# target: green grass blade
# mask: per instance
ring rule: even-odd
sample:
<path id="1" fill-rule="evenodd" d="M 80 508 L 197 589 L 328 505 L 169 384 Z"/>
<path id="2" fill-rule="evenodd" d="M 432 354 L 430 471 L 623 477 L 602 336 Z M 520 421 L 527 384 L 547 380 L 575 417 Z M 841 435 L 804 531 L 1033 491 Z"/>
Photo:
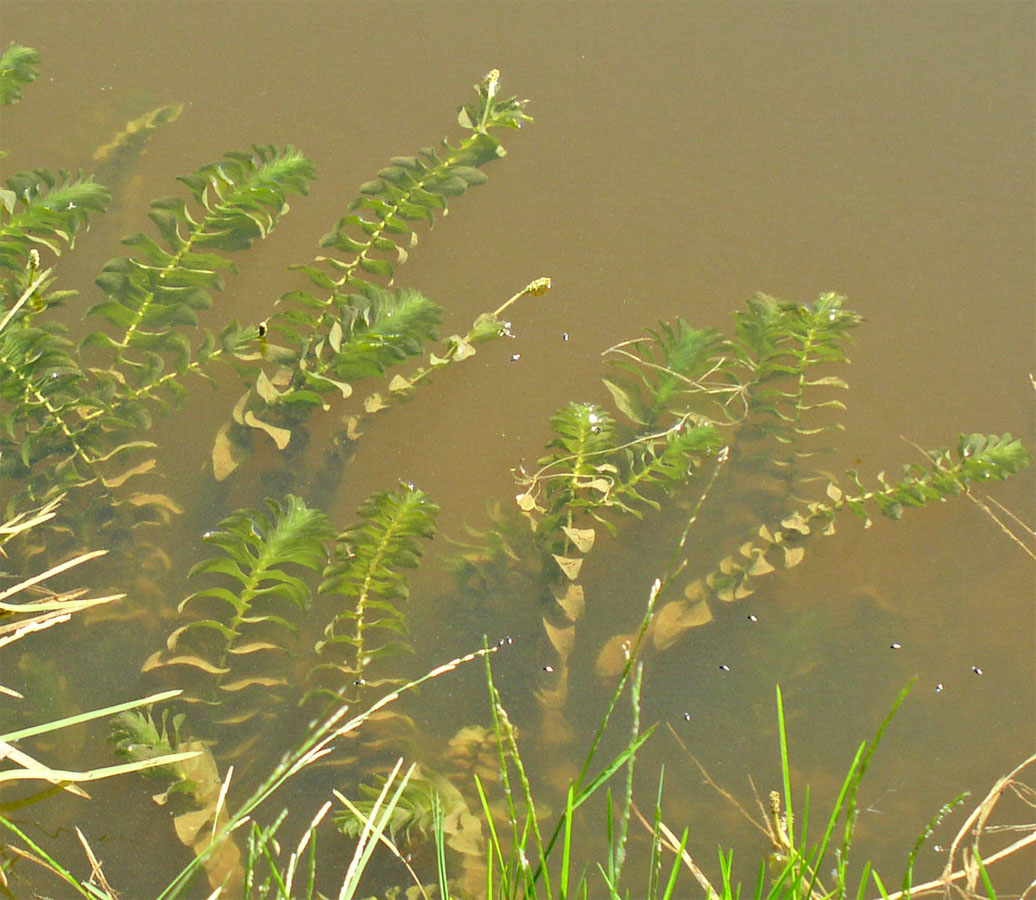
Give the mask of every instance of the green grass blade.
<path id="1" fill-rule="evenodd" d="M 83 885 L 59 863 L 50 856 L 15 825 L 4 816 L 0 815 L 0 824 L 16 834 L 26 845 L 31 850 L 49 865 L 54 873 L 76 890 L 78 894 L 91 900 L 110 900 L 107 894 L 89 884 Z"/>
<path id="2" fill-rule="evenodd" d="M 676 853 L 665 889 L 659 900 L 671 900 L 676 884 L 680 868 L 680 863 L 685 851 L 687 841 L 689 837 L 689 829 L 685 827 L 682 833 L 680 845 Z"/>
<path id="3" fill-rule="evenodd" d="M 790 839 L 794 840 L 794 827 L 793 802 L 791 793 L 790 772 L 786 727 L 781 689 L 779 683 L 776 687 L 779 734 L 779 746 L 781 761 L 782 780 L 784 792 L 784 800 L 787 820 L 786 831 Z"/>
<path id="4" fill-rule="evenodd" d="M 559 900 L 567 900 L 569 893 L 571 841 L 573 810 L 573 788 L 570 783 L 567 791 L 564 834 L 562 846 L 562 855 L 559 894 Z"/>
<path id="5" fill-rule="evenodd" d="M 433 816 L 434 824 L 433 829 L 436 857 L 436 868 L 441 900 L 451 900 L 447 874 L 444 823 L 444 819 L 441 801 L 438 793 L 433 793 Z"/>
<path id="6" fill-rule="evenodd" d="M 889 895 L 881 879 L 876 871 L 872 871 L 871 875 L 879 891 L 880 897 L 884 900 L 888 900 Z"/>
<path id="7" fill-rule="evenodd" d="M 842 784 L 829 818 L 823 837 L 814 854 L 811 855 L 811 867 L 813 871 L 807 891 L 807 895 L 812 893 L 816 885 L 825 854 L 839 817 L 845 809 L 850 792 L 854 783 L 857 771 L 867 747 L 867 742 L 861 742 Z M 845 866 L 844 853 L 839 858 L 839 863 L 837 869 L 837 880 L 844 896 L 845 874 Z M 803 831 L 803 842 L 805 839 L 805 831 Z"/>
<path id="8" fill-rule="evenodd" d="M 975 856 L 975 861 L 977 862 L 987 896 L 991 900 L 997 900 L 997 895 L 980 854 L 976 851 Z"/>
<path id="9" fill-rule="evenodd" d="M 127 710 L 164 701 L 180 695 L 182 690 L 169 690 L 136 700 L 110 706 L 95 710 L 66 717 L 31 727 L 0 735 L 0 741 L 12 743 L 22 739 L 80 724 L 99 718 L 108 717 Z"/>

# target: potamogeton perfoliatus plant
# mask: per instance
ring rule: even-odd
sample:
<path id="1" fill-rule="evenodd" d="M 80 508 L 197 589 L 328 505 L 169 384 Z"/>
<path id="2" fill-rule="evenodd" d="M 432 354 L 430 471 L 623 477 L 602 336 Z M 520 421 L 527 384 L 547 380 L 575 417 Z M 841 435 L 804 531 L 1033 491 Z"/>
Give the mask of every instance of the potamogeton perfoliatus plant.
<path id="1" fill-rule="evenodd" d="M 179 678 L 185 690 L 184 699 L 192 705 L 191 724 L 194 731 L 201 734 L 207 719 L 221 738 L 232 725 L 236 744 L 257 739 L 263 728 L 294 695 L 296 686 L 290 677 L 296 656 L 305 650 L 299 639 L 312 605 L 312 593 L 304 573 L 321 570 L 327 557 L 327 544 L 335 530 L 324 512 L 308 507 L 301 498 L 289 494 L 282 503 L 268 499 L 265 509 L 241 509 L 224 519 L 217 529 L 205 535 L 204 542 L 220 549 L 221 553 L 192 567 L 190 577 L 215 576 L 219 582 L 190 594 L 179 606 L 178 612 L 191 618 L 168 636 L 165 649 L 155 653 L 144 663 L 143 672 L 172 667 L 197 677 Z"/>
<path id="2" fill-rule="evenodd" d="M 534 474 L 518 469 L 516 507 L 497 512 L 495 526 L 463 549 L 452 565 L 461 583 L 485 595 L 533 593 L 556 664 L 539 696 L 549 718 L 563 706 L 576 625 L 588 604 L 580 581 L 582 565 L 594 544 L 596 524 L 613 527 L 624 514 L 642 515 L 659 505 L 659 487 L 684 485 L 711 458 L 691 515 L 712 507 L 718 495 L 749 509 L 748 525 L 721 539 L 715 556 L 701 564 L 696 552 L 685 597 L 662 606 L 651 623 L 651 642 L 660 650 L 673 645 L 681 634 L 712 619 L 707 599 L 733 600 L 749 595 L 751 578 L 796 565 L 803 558 L 802 538 L 814 532 L 832 533 L 836 514 L 845 509 L 865 515 L 868 504 L 895 519 L 904 508 L 961 493 L 976 478 L 1005 478 L 1029 465 L 1029 452 L 1009 435 L 962 436 L 956 456 L 944 450 L 929 454 L 930 466 L 908 466 L 901 481 L 867 490 L 852 472 L 853 489 L 844 491 L 819 463 L 843 425 L 837 418 L 844 405 L 833 393 L 849 387 L 830 367 L 845 363 L 850 330 L 861 323 L 859 314 L 846 308 L 842 296 L 829 292 L 812 304 L 792 303 L 757 294 L 735 315 L 736 329 L 731 339 L 712 329 L 696 329 L 681 320 L 662 322 L 644 337 L 617 344 L 605 353 L 613 364 L 604 382 L 615 404 L 617 415 L 595 403 L 574 403 L 558 411 L 550 422 L 555 435 Z M 598 670 L 607 675 L 622 667 L 627 634 L 610 639 L 598 659 Z M 724 509 L 723 522 L 738 525 Z"/>
<path id="3" fill-rule="evenodd" d="M 200 734 L 208 723 L 217 737 L 230 736 L 229 744 L 237 748 L 258 738 L 265 726 L 289 703 L 358 701 L 367 689 L 398 685 L 404 680 L 378 663 L 410 649 L 404 604 L 409 595 L 407 572 L 419 565 L 423 541 L 433 537 L 438 508 L 421 490 L 402 484 L 397 490 L 376 492 L 359 507 L 360 521 L 340 532 L 329 550 L 334 529 L 328 516 L 291 494 L 280 503 L 267 499 L 266 509 L 240 509 L 203 538 L 222 553 L 193 566 L 190 577 L 214 576 L 216 583 L 190 594 L 178 608 L 188 620 L 169 635 L 165 648 L 152 654 L 144 664 L 143 671 L 176 669 L 191 710 L 191 729 Z M 319 571 L 322 577 L 316 604 L 309 575 Z"/>
<path id="4" fill-rule="evenodd" d="M 403 605 L 409 598 L 408 570 L 418 567 L 423 553 L 422 544 L 434 536 L 439 508 L 422 490 L 403 483 L 398 489 L 373 493 L 358 509 L 360 520 L 337 535 L 333 556 L 324 571 L 320 589 L 323 607 L 335 610 L 315 647 L 320 661 L 310 670 L 310 696 L 355 701 L 364 687 L 378 688 L 398 685 L 405 680 L 382 664 L 389 657 L 412 651 L 407 639 L 409 631 Z"/>
<path id="5" fill-rule="evenodd" d="M 758 577 L 797 566 L 805 555 L 805 542 L 810 535 L 834 535 L 838 517 L 848 511 L 870 526 L 873 510 L 896 522 L 906 509 L 948 500 L 968 492 L 973 484 L 994 480 L 1003 480 L 1028 468 L 1033 455 L 1020 441 L 1008 433 L 1002 435 L 960 434 L 955 448 L 926 451 L 927 462 L 904 464 L 901 478 L 889 482 L 881 472 L 869 488 L 854 469 L 847 472 L 848 485 L 833 478 L 826 482 L 825 498 L 808 502 L 776 522 L 759 524 L 735 552 L 719 560 L 715 566 L 686 585 L 683 598 L 671 601 L 660 609 L 653 636 L 655 648 L 666 649 L 674 644 L 683 632 L 712 620 L 709 601 L 727 602 L 746 598 L 755 592 Z M 619 662 L 618 648 L 628 636 L 617 636 L 601 653 L 598 666 L 602 674 L 610 674 Z"/>
<path id="6" fill-rule="evenodd" d="M 506 152 L 492 132 L 501 128 L 515 129 L 532 120 L 524 111 L 525 101 L 499 97 L 499 71 L 493 70 L 476 87 L 478 102 L 462 107 L 458 122 L 469 134 L 455 146 L 444 139 L 440 148 L 423 148 L 416 156 L 396 157 L 374 179 L 362 185 L 359 194 L 320 245 L 331 252 L 297 268 L 307 275 L 317 290 L 296 290 L 283 295 L 280 309 L 262 325 L 268 338 L 253 385 L 239 400 L 231 420 L 221 429 L 213 451 L 216 476 L 225 479 L 248 455 L 252 428 L 266 432 L 283 451 L 312 410 L 328 407 L 329 399 L 350 397 L 355 379 L 383 372 L 387 366 L 424 352 L 425 343 L 435 337 L 439 309 L 422 298 L 429 311 L 418 318 L 394 320 L 396 306 L 415 311 L 416 292 L 373 291 L 372 278 L 392 287 L 396 266 L 406 261 L 418 238 L 414 223 L 434 225 L 437 217 L 447 213 L 447 201 L 488 180 L 480 169 Z M 392 344 L 360 371 L 353 365 L 358 351 L 380 350 L 382 337 Z M 474 324 L 465 345 L 503 334 L 503 324 L 490 331 Z M 453 353 L 450 338 L 438 356 L 440 360 L 464 358 Z M 364 401 L 367 413 L 380 401 L 372 395 Z"/>
<path id="7" fill-rule="evenodd" d="M 305 193 L 314 167 L 294 149 L 254 148 L 203 167 L 180 179 L 192 191 L 197 210 L 178 197 L 155 200 L 150 215 L 158 230 L 158 240 L 139 233 L 123 241 L 133 252 L 108 262 L 97 282 L 108 297 L 87 312 L 106 324 L 75 346 L 62 336 L 62 328 L 40 315 L 68 293 L 45 295 L 46 282 L 37 286 L 28 302 L 6 319 L 0 351 L 4 388 L 2 474 L 22 480 L 26 494 L 39 498 L 91 484 L 114 491 L 132 477 L 153 469 L 152 443 L 144 439 L 155 406 L 180 405 L 188 392 L 181 379 L 188 373 L 204 375 L 209 360 L 222 354 L 231 357 L 254 335 L 231 323 L 217 336 L 198 327 L 197 312 L 211 305 L 212 293 L 223 288 L 223 273 L 235 267 L 222 253 L 247 249 L 256 238 L 266 237 L 285 209 L 288 192 Z M 58 181 L 39 170 L 7 180 L 20 208 L 0 221 L 0 261 L 13 268 L 31 241 L 53 247 L 57 238 L 71 239 L 89 212 L 103 211 L 108 189 L 82 178 Z M 28 256 L 23 279 L 13 278 L 14 287 L 33 276 L 36 266 Z"/>

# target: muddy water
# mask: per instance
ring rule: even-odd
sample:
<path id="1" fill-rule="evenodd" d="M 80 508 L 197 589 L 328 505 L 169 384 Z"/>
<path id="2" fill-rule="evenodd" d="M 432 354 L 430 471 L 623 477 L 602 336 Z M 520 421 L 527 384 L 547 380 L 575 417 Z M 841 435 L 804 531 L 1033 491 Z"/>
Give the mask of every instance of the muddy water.
<path id="1" fill-rule="evenodd" d="M 484 501 L 514 497 L 510 468 L 540 456 L 551 411 L 571 399 L 608 399 L 600 383 L 600 351 L 665 317 L 729 330 L 731 314 L 754 290 L 804 302 L 836 289 L 866 318 L 855 334 L 841 451 L 830 466 L 896 472 L 917 450 L 953 444 L 959 431 L 1033 433 L 1032 353 L 1034 332 L 1033 6 L 1027 5 L 608 4 L 26 3 L 6 1 L 3 36 L 40 50 L 44 75 L 3 119 L 4 169 L 78 167 L 127 120 L 160 103 L 183 101 L 186 111 L 154 141 L 117 205 L 62 264 L 63 285 L 83 285 L 83 305 L 97 299 L 91 280 L 125 233 L 142 228 L 148 199 L 175 191 L 172 178 L 248 143 L 294 143 L 318 164 L 319 180 L 266 244 L 249 253 L 209 321 L 263 319 L 281 292 L 301 286 L 285 265 L 307 260 L 359 185 L 390 158 L 457 134 L 453 112 L 490 67 L 503 71 L 503 91 L 530 98 L 535 124 L 503 138 L 510 154 L 421 241 L 398 278 L 446 307 L 445 333 L 459 331 L 538 275 L 553 277 L 550 295 L 524 299 L 513 315 L 515 340 L 488 346 L 365 436 L 328 511 L 343 525 L 364 496 L 405 477 L 440 500 L 445 533 L 483 524 Z M 1033 567 L 975 506 L 963 499 L 864 530 L 852 522 L 810 548 L 803 563 L 648 665 L 644 718 L 667 723 L 716 780 L 750 804 L 749 773 L 763 795 L 777 785 L 774 684 L 785 687 L 795 776 L 824 807 L 859 741 L 869 737 L 902 686 L 919 677 L 865 783 L 857 859 L 868 857 L 896 883 L 913 840 L 940 805 L 965 789 L 978 794 L 1032 750 L 1034 737 Z M 587 565 L 588 610 L 577 653 L 571 763 L 576 763 L 605 695 L 590 673 L 596 646 L 633 623 L 681 525 L 679 509 L 658 522 L 631 526 Z M 765 855 L 768 843 L 710 790 L 672 735 L 663 730 L 644 753 L 645 798 L 660 760 L 667 762 L 667 821 L 691 826 L 691 851 L 708 869 L 718 844 L 734 846 L 742 862 Z M 195 402 L 191 414 L 158 426 L 158 440 L 172 442 L 162 486 L 189 505 L 214 432 L 235 397 L 230 389 Z M 96 792 L 109 805 L 96 818 L 109 876 L 132 891 L 141 855 L 122 851 L 147 799 L 129 783 Z M 536 717 L 526 690 L 543 662 L 532 630 L 507 662 L 516 717 Z M 415 639 L 420 659 L 435 663 L 437 646 L 477 644 L 477 632 L 456 634 L 454 619 L 425 614 Z M 485 719 L 478 677 L 467 677 L 428 695 Z M 1032 473 L 994 490 L 998 499 L 1032 522 Z M 934 872 L 956 815 L 921 852 L 919 875 Z M 199 557 L 196 532 L 167 549 L 184 568 Z M 1018 864 L 1000 890 L 1019 890 L 1033 875 Z M 430 571 L 421 592 L 433 597 L 447 582 Z M 722 521 L 696 535 L 702 545 L 718 539 Z"/>

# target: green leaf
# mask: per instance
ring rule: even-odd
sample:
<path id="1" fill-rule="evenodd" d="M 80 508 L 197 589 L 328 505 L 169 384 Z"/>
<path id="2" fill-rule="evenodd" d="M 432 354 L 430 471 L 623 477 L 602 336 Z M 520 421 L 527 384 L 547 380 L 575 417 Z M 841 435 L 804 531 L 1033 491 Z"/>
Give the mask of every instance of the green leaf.
<path id="1" fill-rule="evenodd" d="M 21 88 L 35 80 L 39 74 L 40 57 L 36 50 L 11 42 L 0 58 L 0 105 L 8 105 L 19 102 L 21 98 Z"/>

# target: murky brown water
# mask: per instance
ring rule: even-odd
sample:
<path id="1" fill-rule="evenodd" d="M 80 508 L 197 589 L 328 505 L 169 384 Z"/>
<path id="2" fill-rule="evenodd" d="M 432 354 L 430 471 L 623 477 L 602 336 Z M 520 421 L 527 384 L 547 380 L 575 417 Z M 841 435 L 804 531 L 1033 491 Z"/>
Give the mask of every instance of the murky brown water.
<path id="1" fill-rule="evenodd" d="M 1034 7 L 1030 5 L 661 4 L 25 3 L 3 3 L 4 37 L 39 49 L 44 75 L 3 118 L 4 169 L 78 167 L 127 120 L 162 102 L 183 101 L 185 113 L 156 138 L 121 201 L 59 266 L 64 285 L 83 285 L 83 306 L 99 297 L 91 281 L 122 235 L 143 227 L 148 200 L 174 192 L 173 177 L 252 142 L 298 145 L 318 166 L 319 180 L 266 244 L 246 254 L 210 322 L 262 319 L 282 292 L 301 285 L 284 265 L 308 260 L 356 190 L 390 158 L 457 134 L 453 113 L 486 70 L 500 68 L 504 94 L 530 98 L 535 124 L 502 138 L 510 155 L 487 169 L 489 184 L 456 201 L 397 276 L 446 307 L 445 335 L 459 330 L 539 275 L 553 278 L 553 292 L 516 309 L 514 342 L 493 344 L 375 425 L 362 442 L 328 511 L 343 526 L 364 496 L 405 477 L 442 503 L 441 531 L 459 536 L 464 522 L 482 526 L 485 500 L 515 495 L 509 469 L 540 456 L 551 411 L 570 400 L 608 399 L 600 383 L 600 351 L 665 317 L 731 330 L 731 314 L 754 290 L 804 302 L 836 289 L 867 319 L 855 335 L 840 464 L 871 474 L 916 459 L 908 439 L 927 448 L 952 445 L 960 431 L 1033 433 L 1034 255 Z M 715 780 L 749 802 L 748 774 L 763 794 L 778 786 L 773 684 L 785 687 L 794 770 L 820 807 L 831 798 L 858 742 L 870 736 L 902 685 L 919 676 L 865 781 L 857 860 L 869 857 L 894 884 L 915 838 L 940 805 L 965 789 L 977 795 L 1034 749 L 1033 564 L 963 499 L 864 530 L 851 523 L 810 547 L 804 564 L 690 636 L 647 672 L 645 720 L 669 722 Z M 632 625 L 681 525 L 673 515 L 667 532 L 656 522 L 631 526 L 587 564 L 588 610 L 575 665 L 576 755 L 596 722 L 605 694 L 590 673 L 596 643 Z M 657 763 L 666 761 L 669 825 L 691 827 L 690 851 L 708 870 L 718 844 L 735 847 L 742 864 L 766 854 L 766 842 L 710 791 L 672 737 L 662 730 L 643 756 L 644 807 L 649 806 Z M 96 790 L 101 807 L 67 806 L 55 820 L 88 822 L 112 883 L 131 895 L 165 845 L 171 871 L 183 862 L 172 834 L 160 834 L 145 794 L 128 779 Z M 177 449 L 163 460 L 164 489 L 188 504 L 232 392 L 211 395 L 156 430 Z M 477 671 L 426 692 L 427 710 L 442 702 L 450 719 L 486 720 Z M 416 614 L 418 657 L 432 665 L 439 645 L 477 645 L 478 633 L 452 634 L 452 621 Z M 502 666 L 520 686 L 543 664 L 531 632 Z M 1032 471 L 994 490 L 997 499 L 1033 521 Z M 960 812 L 921 851 L 918 876 L 929 877 L 944 860 L 933 848 L 963 821 Z M 184 570 L 202 555 L 193 532 L 168 551 Z M 1031 860 L 1004 871 L 1002 892 L 1019 891 L 1033 876 Z M 531 698 L 509 693 L 501 686 L 518 719 L 536 715 Z M 140 821 L 152 829 L 146 850 L 124 851 Z M 428 566 L 415 597 L 447 586 Z"/>

